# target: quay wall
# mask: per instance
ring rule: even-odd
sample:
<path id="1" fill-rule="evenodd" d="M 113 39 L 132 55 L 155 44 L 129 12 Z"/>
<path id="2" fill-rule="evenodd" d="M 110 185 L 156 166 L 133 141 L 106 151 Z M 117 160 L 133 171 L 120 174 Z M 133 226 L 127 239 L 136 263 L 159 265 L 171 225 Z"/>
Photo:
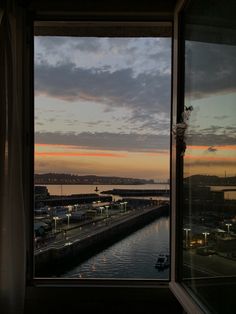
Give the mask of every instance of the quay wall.
<path id="1" fill-rule="evenodd" d="M 56 276 L 60 275 L 74 267 L 91 256 L 99 252 L 147 224 L 162 216 L 167 216 L 169 213 L 169 205 L 163 205 L 161 206 L 152 208 L 118 222 L 113 223 L 93 233 L 91 228 L 91 234 L 84 238 L 75 241 L 70 245 L 64 246 L 60 248 L 53 248 L 40 252 L 35 255 L 35 276 L 38 277 Z"/>

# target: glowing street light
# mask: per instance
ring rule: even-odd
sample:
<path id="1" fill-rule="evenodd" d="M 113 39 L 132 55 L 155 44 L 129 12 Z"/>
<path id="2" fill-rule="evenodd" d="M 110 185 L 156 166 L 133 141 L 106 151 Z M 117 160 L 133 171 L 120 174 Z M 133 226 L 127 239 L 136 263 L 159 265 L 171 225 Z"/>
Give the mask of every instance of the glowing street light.
<path id="1" fill-rule="evenodd" d="M 107 219 L 109 215 L 109 210 L 108 212 L 109 206 L 107 204 L 105 207 L 106 211 Z"/>
<path id="2" fill-rule="evenodd" d="M 125 213 L 126 211 L 126 206 L 128 202 L 126 201 L 122 204 L 124 204 Z"/>
<path id="3" fill-rule="evenodd" d="M 230 227 L 233 225 L 230 223 L 225 224 L 227 227 L 228 235 L 230 232 Z"/>
<path id="4" fill-rule="evenodd" d="M 205 247 L 207 244 L 207 236 L 211 233 L 205 232 L 201 233 L 204 235 L 205 241 Z"/>
<path id="5" fill-rule="evenodd" d="M 58 216 L 54 216 L 53 218 L 55 223 L 55 228 L 54 232 L 56 233 L 57 229 L 56 231 L 57 224 L 57 220 L 59 220 L 59 217 Z"/>
<path id="6" fill-rule="evenodd" d="M 185 243 L 186 249 L 188 246 L 188 238 L 189 232 L 192 230 L 189 228 L 185 228 L 183 229 L 185 232 L 185 241 L 186 245 Z"/>
<path id="7" fill-rule="evenodd" d="M 103 214 L 104 207 L 100 206 L 102 207 L 99 207 L 101 215 Z"/>
<path id="8" fill-rule="evenodd" d="M 69 227 L 70 220 L 71 214 L 71 213 L 70 213 L 66 214 L 66 215 L 68 219 L 68 229 Z"/>

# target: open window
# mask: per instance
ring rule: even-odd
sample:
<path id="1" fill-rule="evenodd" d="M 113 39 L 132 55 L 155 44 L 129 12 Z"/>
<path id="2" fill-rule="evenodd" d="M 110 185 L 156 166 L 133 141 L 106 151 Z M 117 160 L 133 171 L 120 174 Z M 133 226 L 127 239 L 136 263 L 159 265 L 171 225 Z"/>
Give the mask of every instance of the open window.
<path id="1" fill-rule="evenodd" d="M 232 313 L 235 303 L 233 295 L 235 288 L 236 262 L 235 255 L 236 243 L 235 226 L 236 205 L 235 148 L 235 103 L 236 71 L 235 22 L 233 12 L 235 8 L 235 2 L 229 1 L 226 6 L 222 1 L 181 1 L 176 18 L 175 30 L 178 43 L 175 47 L 176 56 L 175 63 L 175 81 L 173 133 L 173 142 L 176 148 L 173 152 L 173 172 L 177 175 L 172 177 L 173 183 L 176 187 L 173 196 L 173 240 L 175 244 L 174 255 L 175 264 L 172 268 L 172 289 L 189 313 Z"/>
<path id="2" fill-rule="evenodd" d="M 113 22 L 55 22 L 36 21 L 34 45 L 35 143 L 34 178 L 35 182 L 34 201 L 34 274 L 36 278 L 45 277 L 76 278 L 115 279 L 168 280 L 170 265 L 169 240 L 169 212 L 170 204 L 169 191 L 171 79 L 171 23 Z"/>

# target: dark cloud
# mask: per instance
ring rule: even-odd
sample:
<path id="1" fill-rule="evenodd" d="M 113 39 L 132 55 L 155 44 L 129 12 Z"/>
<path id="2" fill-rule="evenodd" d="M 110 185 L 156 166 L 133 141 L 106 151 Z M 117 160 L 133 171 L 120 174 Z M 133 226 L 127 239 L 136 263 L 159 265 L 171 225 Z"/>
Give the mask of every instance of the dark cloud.
<path id="1" fill-rule="evenodd" d="M 213 146 L 211 147 L 218 146 L 231 145 L 235 145 L 236 141 L 236 140 L 235 136 L 230 136 L 223 134 L 211 134 L 213 133 L 205 134 L 198 134 L 187 135 L 186 140 L 187 145 L 198 145 L 203 146 L 201 145 L 208 146 Z"/>
<path id="2" fill-rule="evenodd" d="M 156 152 L 170 149 L 169 148 L 169 142 L 170 138 L 166 135 L 151 135 L 130 134 L 120 133 L 118 134 L 105 132 L 99 133 L 93 133 L 85 132 L 77 134 L 72 132 L 71 133 L 47 132 L 36 132 L 35 137 L 35 143 L 54 144 L 59 144 L 80 146 L 81 147 L 90 149 L 113 150 L 136 152 Z"/>
<path id="3" fill-rule="evenodd" d="M 211 147 L 208 147 L 207 151 L 210 152 L 215 152 L 218 150 L 213 146 L 209 146 Z"/>
<path id="4" fill-rule="evenodd" d="M 210 127 L 202 129 L 196 131 L 192 129 L 189 131 L 187 131 L 186 138 L 187 145 L 202 145 L 211 147 L 218 146 L 231 145 L 235 145 L 236 141 L 236 127 L 232 126 L 228 126 L 222 127 L 214 125 L 210 126 Z"/>
<path id="5" fill-rule="evenodd" d="M 225 92 L 230 91 L 235 91 L 236 87 L 236 47 L 232 45 L 224 45 L 186 41 L 186 72 L 185 87 L 187 93 L 191 93 L 192 97 L 202 97 L 205 95 Z"/>
<path id="6" fill-rule="evenodd" d="M 123 69 L 112 72 L 98 68 L 84 69 L 76 67 L 74 63 L 59 64 L 54 66 L 44 63 L 35 65 L 35 91 L 36 95 L 41 93 L 53 97 L 68 100 L 66 101 L 87 100 L 101 102 L 109 107 L 124 107 L 136 111 L 142 110 L 150 115 L 154 113 L 163 112 L 169 113 L 170 107 L 170 75 L 162 73 L 158 71 L 151 75 L 146 73 L 142 73 L 134 77 L 133 72 L 131 68 Z"/>
<path id="7" fill-rule="evenodd" d="M 206 167 L 212 167 L 210 168 L 217 167 L 229 167 L 231 166 L 236 167 L 236 165 L 235 161 L 231 160 L 204 160 L 200 158 L 197 160 L 186 159 L 185 162 L 184 160 L 186 166 L 187 165 L 193 167 L 197 167 L 201 166 Z"/>

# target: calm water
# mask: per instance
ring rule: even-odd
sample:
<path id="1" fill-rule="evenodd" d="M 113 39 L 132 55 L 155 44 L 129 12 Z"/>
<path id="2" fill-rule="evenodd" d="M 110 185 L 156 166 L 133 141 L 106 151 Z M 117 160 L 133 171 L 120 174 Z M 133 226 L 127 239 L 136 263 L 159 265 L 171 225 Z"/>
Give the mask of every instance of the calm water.
<path id="1" fill-rule="evenodd" d="M 94 193 L 100 193 L 103 191 L 115 189 L 142 189 L 140 190 L 147 189 L 169 189 L 169 185 L 167 184 L 146 184 L 144 185 L 47 185 L 48 190 L 50 194 L 55 195 L 62 195 L 60 194 L 66 195 L 75 194 Z M 95 192 L 96 187 L 97 187 L 99 191 Z"/>
<path id="2" fill-rule="evenodd" d="M 169 268 L 162 271 L 158 270 L 154 267 L 158 254 L 162 252 L 169 253 L 169 218 L 163 217 L 135 232 L 96 255 L 91 258 L 70 271 L 63 275 L 64 277 L 87 278 L 124 278 L 157 279 L 168 279 L 169 275 Z M 90 193 L 95 193 L 96 185 L 47 185 L 48 190 L 51 195 L 64 195 Z M 170 188 L 168 184 L 147 184 L 145 185 L 98 185 L 98 194 L 105 190 L 120 189 L 161 189 L 165 190 Z M 164 197 L 152 197 L 152 199 L 169 199 Z M 119 196 L 113 196 L 114 200 L 119 199 Z"/>
<path id="3" fill-rule="evenodd" d="M 167 253 L 169 252 L 169 218 L 163 217 L 159 219 L 133 233 L 129 236 L 111 246 L 105 250 L 92 257 L 88 260 L 65 274 L 63 277 L 86 278 L 125 278 L 148 279 L 168 279 L 169 275 L 169 269 L 167 269 L 160 271 L 154 267 L 158 254 L 162 252 Z"/>

